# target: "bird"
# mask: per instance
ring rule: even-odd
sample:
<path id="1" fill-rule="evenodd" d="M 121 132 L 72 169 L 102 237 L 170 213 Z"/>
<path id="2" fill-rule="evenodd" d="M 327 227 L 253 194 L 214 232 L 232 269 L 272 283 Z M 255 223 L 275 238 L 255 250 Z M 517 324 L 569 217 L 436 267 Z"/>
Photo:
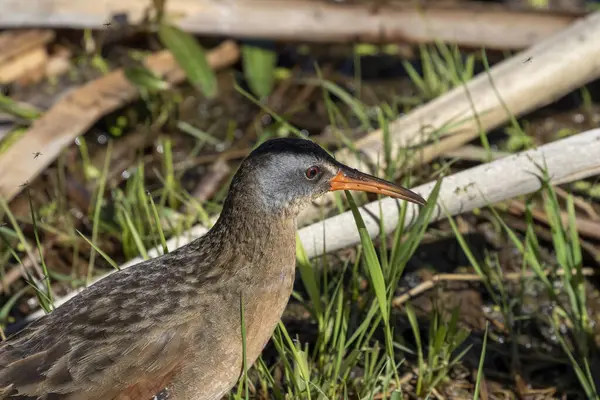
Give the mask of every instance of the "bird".
<path id="1" fill-rule="evenodd" d="M 252 366 L 270 339 L 287 305 L 295 279 L 297 215 L 314 200 L 330 191 L 349 190 L 376 193 L 422 205 L 427 202 L 415 192 L 344 165 L 312 140 L 299 138 L 275 138 L 258 145 L 240 164 L 231 181 L 219 218 L 207 233 L 182 247 L 108 275 L 0 344 L 0 399 L 73 400 L 146 400 L 156 398 L 175 400 L 219 400 L 234 387 L 243 372 L 242 321 L 245 329 L 246 366 Z"/>

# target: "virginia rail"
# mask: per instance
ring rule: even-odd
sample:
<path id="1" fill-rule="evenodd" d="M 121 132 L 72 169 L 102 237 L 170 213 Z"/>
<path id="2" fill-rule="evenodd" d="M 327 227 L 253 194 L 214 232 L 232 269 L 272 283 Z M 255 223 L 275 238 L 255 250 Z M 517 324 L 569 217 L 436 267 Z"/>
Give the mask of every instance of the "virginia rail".
<path id="1" fill-rule="evenodd" d="M 160 257 L 142 262 L 104 278 L 0 345 L 0 398 L 92 400 L 100 399 L 147 400 L 157 395 L 168 399 L 218 400 L 235 385 L 242 371 L 242 347 L 240 302 L 243 298 L 247 362 L 252 365 L 270 338 L 288 302 L 295 276 L 296 216 L 311 200 L 333 190 L 355 190 L 378 193 L 424 205 L 424 199 L 409 190 L 350 168 L 338 162 L 323 149 L 311 141 L 300 139 L 273 139 L 261 144 L 242 162 L 233 179 L 219 219 L 208 233 L 189 244 Z"/>

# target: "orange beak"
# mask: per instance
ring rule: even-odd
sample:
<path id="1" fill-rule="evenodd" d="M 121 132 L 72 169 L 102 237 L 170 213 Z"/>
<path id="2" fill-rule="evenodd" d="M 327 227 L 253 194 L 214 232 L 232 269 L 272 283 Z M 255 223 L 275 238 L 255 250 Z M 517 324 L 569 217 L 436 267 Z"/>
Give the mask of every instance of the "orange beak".
<path id="1" fill-rule="evenodd" d="M 392 183 L 347 167 L 342 167 L 334 178 L 330 180 L 331 191 L 344 190 L 353 190 L 381 194 L 422 205 L 426 205 L 426 201 L 419 195 L 405 188 Z"/>

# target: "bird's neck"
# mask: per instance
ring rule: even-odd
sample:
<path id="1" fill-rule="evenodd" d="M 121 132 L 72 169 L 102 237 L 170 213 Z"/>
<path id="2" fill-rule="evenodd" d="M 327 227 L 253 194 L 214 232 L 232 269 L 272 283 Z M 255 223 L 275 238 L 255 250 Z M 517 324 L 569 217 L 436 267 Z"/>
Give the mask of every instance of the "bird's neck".
<path id="1" fill-rule="evenodd" d="M 231 246 L 230 251 L 234 251 L 244 253 L 254 261 L 258 261 L 263 257 L 268 257 L 271 253 L 279 251 L 283 248 L 295 247 L 296 215 L 284 212 L 274 213 L 260 208 L 247 201 L 233 201 L 229 200 L 225 205 L 219 218 L 209 233 L 213 242 L 218 242 Z"/>

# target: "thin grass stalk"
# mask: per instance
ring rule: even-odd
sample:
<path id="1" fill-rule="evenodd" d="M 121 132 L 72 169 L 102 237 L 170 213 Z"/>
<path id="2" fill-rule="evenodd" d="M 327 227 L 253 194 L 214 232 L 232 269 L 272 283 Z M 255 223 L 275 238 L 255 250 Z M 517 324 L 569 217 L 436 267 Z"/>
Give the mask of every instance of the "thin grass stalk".
<path id="1" fill-rule="evenodd" d="M 93 224 L 92 229 L 92 237 L 91 242 L 95 244 L 97 241 L 100 217 L 100 212 L 101 212 L 104 193 L 111 158 L 112 146 L 112 141 L 109 141 L 107 145 L 104 165 L 96 193 L 96 200 L 94 208 Z M 88 264 L 88 269 L 86 281 L 89 286 L 92 279 L 95 265 L 96 247 L 92 246 L 90 253 L 90 258 Z"/>

